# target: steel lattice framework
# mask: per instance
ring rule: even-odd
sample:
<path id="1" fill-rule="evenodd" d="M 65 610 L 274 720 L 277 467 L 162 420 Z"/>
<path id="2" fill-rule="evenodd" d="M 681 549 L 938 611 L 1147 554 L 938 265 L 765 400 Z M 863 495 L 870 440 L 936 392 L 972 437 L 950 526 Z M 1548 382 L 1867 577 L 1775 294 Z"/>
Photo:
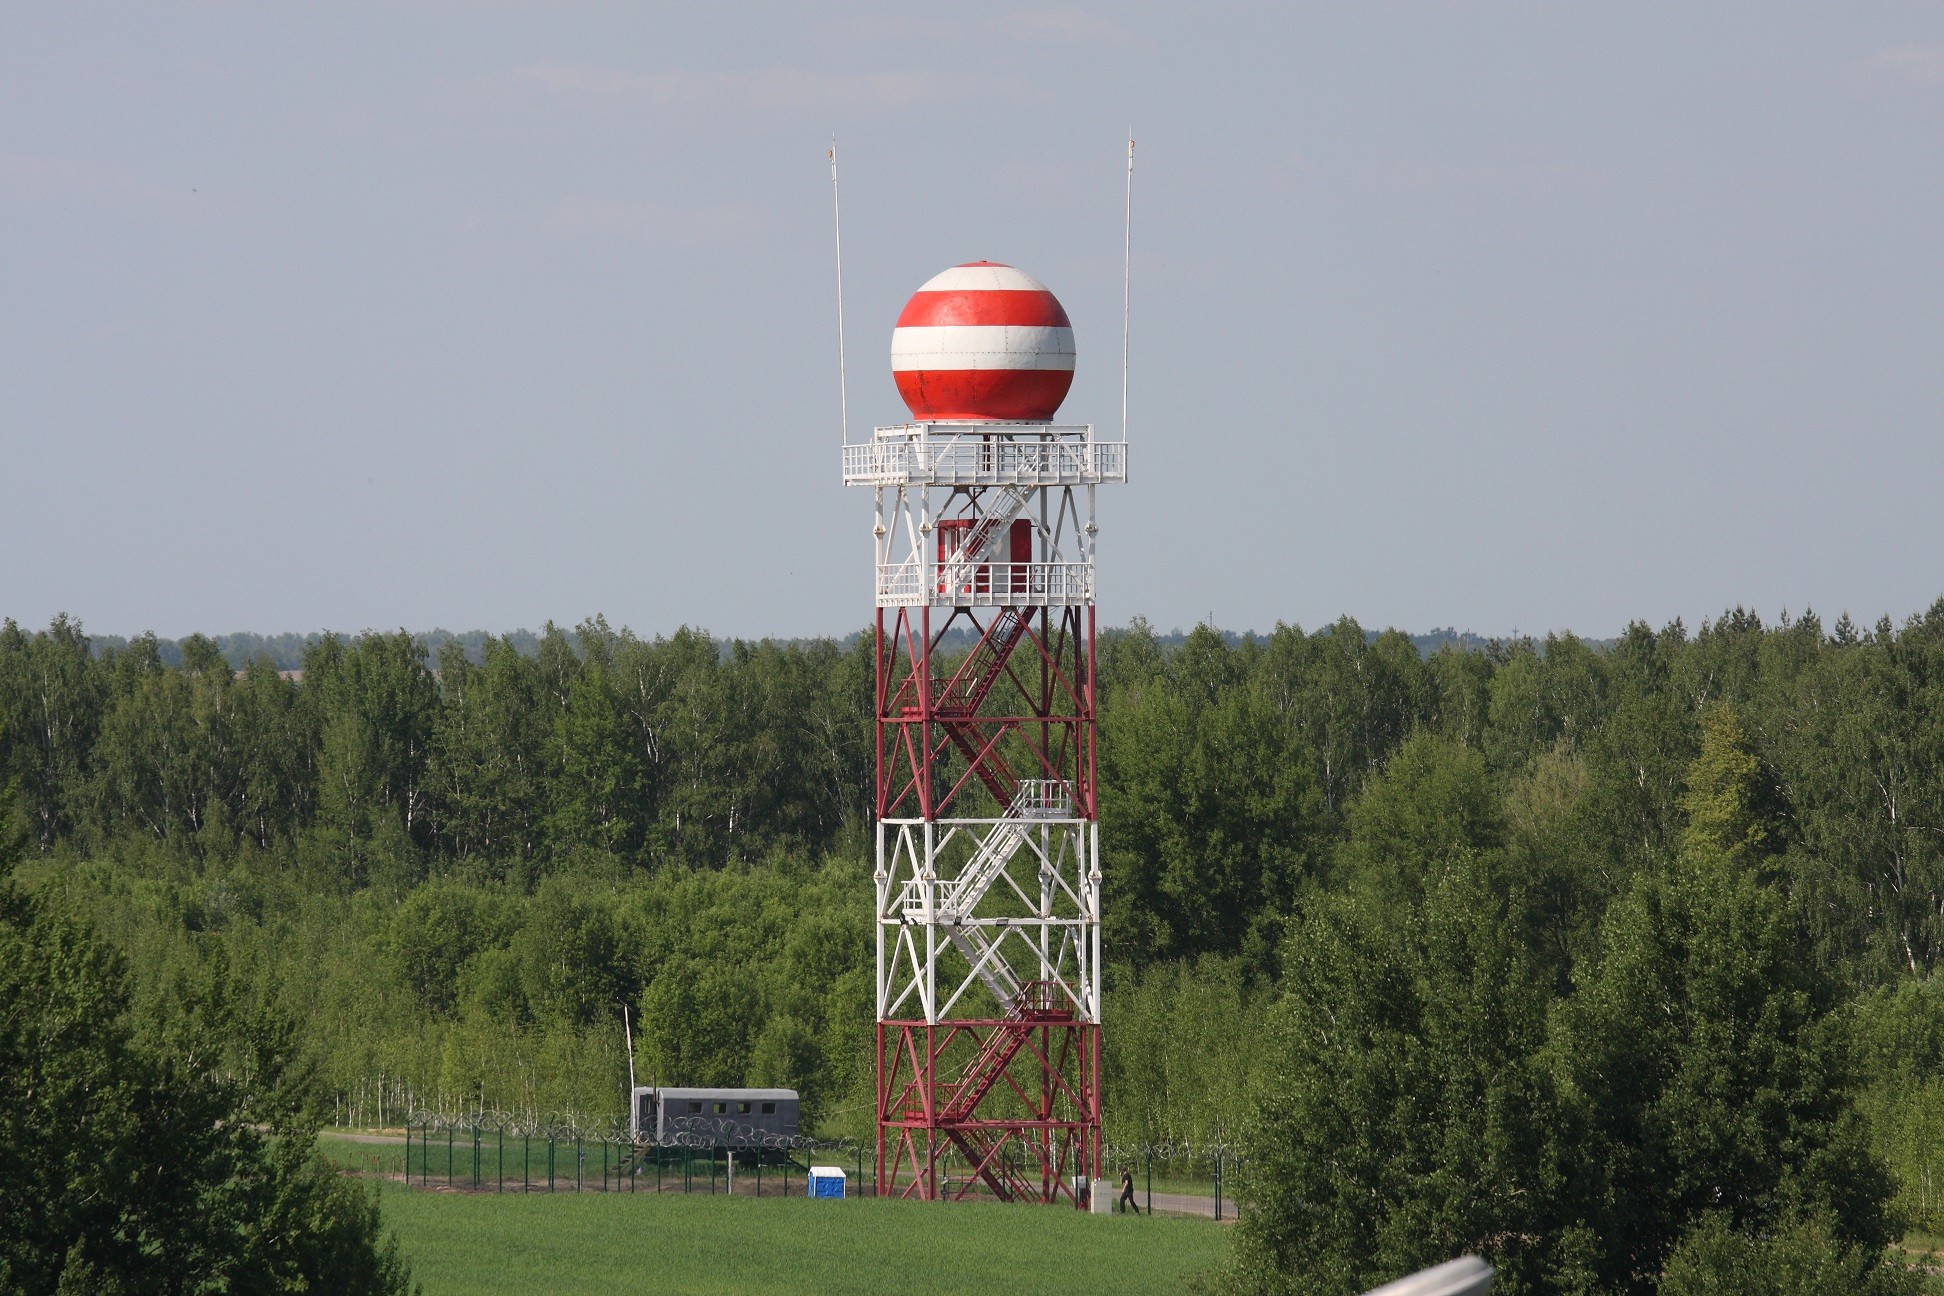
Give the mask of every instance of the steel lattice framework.
<path id="1" fill-rule="evenodd" d="M 968 421 L 877 428 L 871 442 L 844 446 L 844 481 L 876 489 L 876 844 L 878 1193 L 887 1196 L 1081 1202 L 1074 1181 L 1100 1169 L 1100 888 L 1095 767 L 1094 596 L 1095 487 L 1126 480 L 1126 443 L 1095 440 L 1091 426 Z"/>

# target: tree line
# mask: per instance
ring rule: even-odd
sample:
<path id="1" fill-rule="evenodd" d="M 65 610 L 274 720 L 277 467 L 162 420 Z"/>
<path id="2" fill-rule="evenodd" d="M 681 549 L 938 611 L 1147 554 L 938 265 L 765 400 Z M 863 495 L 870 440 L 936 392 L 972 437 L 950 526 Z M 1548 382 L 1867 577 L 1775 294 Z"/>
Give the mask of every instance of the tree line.
<path id="1" fill-rule="evenodd" d="M 1728 1273 L 1821 1273 L 1832 1291 L 1895 1281 L 1879 1249 L 1905 1225 L 1944 1230 L 1935 1099 L 1944 1094 L 1944 994 L 1932 990 L 1944 931 L 1944 602 L 1900 625 L 1727 614 L 1698 628 L 1635 626 L 1603 645 L 1563 635 L 1434 650 L 1350 623 L 1237 637 L 1203 627 L 1173 643 L 1140 623 L 1102 637 L 1100 675 L 1109 1140 L 1118 1146 L 1220 1145 L 1243 1154 L 1252 1206 L 1225 1281 L 1245 1289 L 1344 1292 L 1461 1249 L 1498 1261 L 1505 1291 L 1703 1292 Z M 294 678 L 262 659 L 239 670 L 193 637 L 174 667 L 142 640 L 101 652 L 64 619 L 38 633 L 0 626 L 0 761 L 39 859 L 21 871 L 114 939 L 143 986 L 206 967 L 291 1005 L 326 1081 L 340 1094 L 379 1074 L 452 1107 L 591 1113 L 618 1109 L 623 1005 L 643 1032 L 638 1062 L 666 1081 L 794 1083 L 823 1130 L 863 1134 L 870 1122 L 870 649 L 857 643 L 723 644 L 695 631 L 647 641 L 601 624 L 432 654 L 407 634 L 317 640 Z"/>
<path id="2" fill-rule="evenodd" d="M 7 725 L 0 770 L 14 782 L 41 850 L 67 843 L 91 854 L 139 841 L 192 860 L 276 849 L 325 886 L 410 885 L 451 867 L 483 880 L 512 876 L 530 885 L 547 869 L 592 854 L 642 868 L 673 862 L 710 866 L 758 857 L 780 842 L 818 851 L 868 812 L 869 657 L 825 641 L 801 647 L 737 643 L 724 655 L 707 635 L 686 631 L 650 643 L 591 621 L 572 635 L 552 626 L 526 654 L 510 638 L 485 640 L 478 664 L 452 639 L 435 661 L 411 635 L 323 636 L 305 647 L 300 672 L 280 671 L 264 656 L 235 671 L 212 640 L 196 635 L 180 643 L 181 665 L 166 666 L 151 635 L 97 654 L 78 625 L 64 619 L 31 636 L 9 621 L 0 630 L 0 713 Z"/>

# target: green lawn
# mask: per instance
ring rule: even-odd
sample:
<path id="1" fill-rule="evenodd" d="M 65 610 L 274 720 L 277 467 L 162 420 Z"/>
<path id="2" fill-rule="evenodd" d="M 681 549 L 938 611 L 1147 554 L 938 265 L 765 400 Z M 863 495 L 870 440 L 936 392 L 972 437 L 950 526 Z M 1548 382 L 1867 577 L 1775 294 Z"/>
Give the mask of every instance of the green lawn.
<path id="1" fill-rule="evenodd" d="M 401 1138 L 398 1142 L 360 1142 L 327 1131 L 318 1139 L 317 1148 L 324 1157 L 341 1168 L 367 1174 L 396 1175 L 402 1173 L 405 1163 L 405 1146 Z"/>
<path id="2" fill-rule="evenodd" d="M 1227 1241 L 1224 1228 L 1209 1221 L 1087 1216 L 1068 1209 L 997 1205 L 599 1194 L 508 1196 L 426 1192 L 384 1184 L 383 1209 L 428 1296 L 445 1293 L 630 1292 L 812 1296 L 816 1294 L 1004 1293 L 1008 1296 L 1069 1296 L 1077 1290 L 1173 1294 L 1218 1263 Z"/>

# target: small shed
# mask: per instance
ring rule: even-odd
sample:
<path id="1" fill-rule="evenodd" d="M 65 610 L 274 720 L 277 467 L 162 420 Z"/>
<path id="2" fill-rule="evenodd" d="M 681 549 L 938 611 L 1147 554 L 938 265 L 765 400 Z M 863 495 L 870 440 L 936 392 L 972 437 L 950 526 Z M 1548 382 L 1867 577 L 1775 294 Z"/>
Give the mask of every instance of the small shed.
<path id="1" fill-rule="evenodd" d="M 844 1199 L 846 1195 L 846 1173 L 841 1167 L 812 1165 L 808 1170 L 807 1196 L 814 1198 Z"/>

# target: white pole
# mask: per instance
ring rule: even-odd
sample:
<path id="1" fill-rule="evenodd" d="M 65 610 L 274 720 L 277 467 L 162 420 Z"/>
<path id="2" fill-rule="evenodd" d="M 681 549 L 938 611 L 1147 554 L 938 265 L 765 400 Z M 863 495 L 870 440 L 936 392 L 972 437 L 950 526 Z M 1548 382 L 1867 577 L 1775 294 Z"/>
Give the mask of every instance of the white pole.
<path id="1" fill-rule="evenodd" d="M 636 1071 L 632 1040 L 629 1008 L 625 1003 L 623 1007 L 624 1021 L 624 1032 L 626 1037 L 630 1082 L 630 1102 L 633 1102 L 633 1091 L 636 1086 Z"/>
<path id="2" fill-rule="evenodd" d="M 840 420 L 844 443 L 848 444 L 847 386 L 841 243 L 841 207 L 839 186 L 836 138 L 833 134 L 829 155 L 833 193 L 833 209 L 835 229 L 837 284 L 837 307 L 839 330 L 840 389 Z"/>
<path id="3" fill-rule="evenodd" d="M 638 1139 L 640 1135 L 639 1126 L 640 1115 L 635 1091 L 637 1085 L 635 1059 L 633 1048 L 629 1006 L 623 1003 L 624 1029 L 628 1058 L 629 1075 L 628 1114 L 631 1139 Z"/>
<path id="4" fill-rule="evenodd" d="M 1123 329 L 1122 424 L 1122 441 L 1126 442 L 1128 430 L 1129 338 L 1131 295 L 1131 209 L 1135 144 L 1130 127 L 1127 145 L 1127 159 L 1124 240 Z"/>

